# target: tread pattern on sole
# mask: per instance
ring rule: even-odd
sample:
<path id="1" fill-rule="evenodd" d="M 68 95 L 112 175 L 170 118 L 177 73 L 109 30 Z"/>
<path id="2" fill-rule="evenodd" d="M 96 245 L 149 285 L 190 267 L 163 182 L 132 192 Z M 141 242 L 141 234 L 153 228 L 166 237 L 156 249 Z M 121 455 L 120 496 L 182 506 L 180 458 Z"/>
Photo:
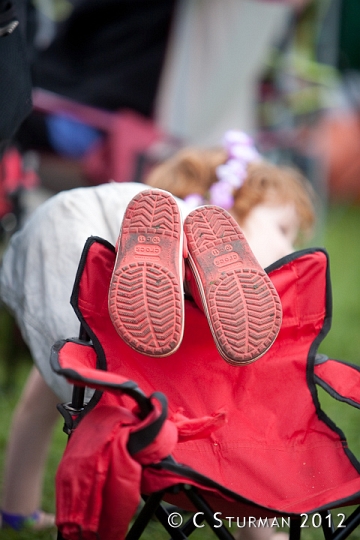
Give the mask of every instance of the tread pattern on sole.
<path id="1" fill-rule="evenodd" d="M 281 303 L 274 286 L 264 270 L 259 266 L 246 241 L 233 218 L 226 212 L 216 207 L 208 207 L 198 208 L 189 215 L 185 222 L 185 228 L 188 244 L 190 265 L 194 272 L 204 307 L 214 339 L 220 353 L 226 361 L 233 365 L 246 364 L 256 360 L 268 350 L 274 341 L 280 329 L 282 317 Z"/>
<path id="2" fill-rule="evenodd" d="M 109 290 L 109 313 L 116 330 L 125 342 L 137 351 L 150 356 L 167 356 L 176 350 L 181 343 L 183 332 L 183 297 L 182 278 L 179 274 L 180 270 L 180 257 L 182 226 L 180 214 L 175 200 L 168 194 L 160 191 L 148 190 L 137 195 L 130 203 L 125 214 L 118 246 L 119 253 L 115 266 Z M 150 245 L 149 252 L 143 250 Z"/>
<path id="3" fill-rule="evenodd" d="M 125 213 L 124 219 L 122 227 L 123 232 L 138 232 L 142 230 L 149 232 L 160 232 L 163 234 L 169 234 L 175 238 L 179 239 L 181 232 L 181 223 L 180 214 L 175 200 L 164 192 L 156 192 L 147 190 L 134 197 L 128 208 L 129 211 Z"/>

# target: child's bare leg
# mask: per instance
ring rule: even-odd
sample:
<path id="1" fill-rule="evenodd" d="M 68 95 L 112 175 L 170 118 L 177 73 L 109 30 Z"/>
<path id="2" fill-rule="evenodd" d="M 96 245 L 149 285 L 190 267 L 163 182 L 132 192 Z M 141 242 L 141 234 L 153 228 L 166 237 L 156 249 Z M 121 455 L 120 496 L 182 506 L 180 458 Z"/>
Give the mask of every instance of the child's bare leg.
<path id="1" fill-rule="evenodd" d="M 59 416 L 56 406 L 59 400 L 45 382 L 38 370 L 33 366 L 20 399 L 14 413 L 8 443 L 5 462 L 2 508 L 4 512 L 26 516 L 39 509 L 41 502 L 43 477 L 46 460 L 53 429 Z"/>
<path id="2" fill-rule="evenodd" d="M 289 536 L 286 532 L 277 532 L 276 528 L 269 526 L 264 527 L 256 526 L 247 526 L 233 534 L 236 540 L 288 540 Z M 269 524 L 271 525 L 272 520 L 269 520 Z"/>

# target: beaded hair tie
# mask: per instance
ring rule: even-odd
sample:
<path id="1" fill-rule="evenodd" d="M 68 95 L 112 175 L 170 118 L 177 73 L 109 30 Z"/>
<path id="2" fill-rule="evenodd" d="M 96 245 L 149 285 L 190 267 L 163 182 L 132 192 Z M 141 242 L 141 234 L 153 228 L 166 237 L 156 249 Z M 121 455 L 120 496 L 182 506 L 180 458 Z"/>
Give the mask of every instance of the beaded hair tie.
<path id="1" fill-rule="evenodd" d="M 223 137 L 223 145 L 228 155 L 226 163 L 219 165 L 216 169 L 216 175 L 218 180 L 210 187 L 208 197 L 204 197 L 195 193 L 191 194 L 184 198 L 184 201 L 192 208 L 206 204 L 211 204 L 219 206 L 227 210 L 232 208 L 234 201 L 234 191 L 242 186 L 247 176 L 247 166 L 249 162 L 261 160 L 261 156 L 256 149 L 252 138 L 243 132 L 234 130 L 228 130 Z"/>

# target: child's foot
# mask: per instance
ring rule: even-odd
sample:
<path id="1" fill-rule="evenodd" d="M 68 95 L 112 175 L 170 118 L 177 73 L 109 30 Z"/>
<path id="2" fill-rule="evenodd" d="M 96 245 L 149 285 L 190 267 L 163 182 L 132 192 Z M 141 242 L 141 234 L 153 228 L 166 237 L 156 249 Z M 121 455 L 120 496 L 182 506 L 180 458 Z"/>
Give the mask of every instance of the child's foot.
<path id="1" fill-rule="evenodd" d="M 28 516 L 23 516 L 19 514 L 12 514 L 4 512 L 1 512 L 0 527 L 1 529 L 10 528 L 18 531 L 26 528 L 34 530 L 43 530 L 50 529 L 55 527 L 55 516 L 52 514 L 44 512 L 41 509 Z"/>
<path id="2" fill-rule="evenodd" d="M 247 364 L 259 358 L 270 348 L 278 333 L 281 325 L 282 315 L 280 299 L 271 281 L 264 270 L 260 266 L 247 243 L 237 223 L 228 212 L 216 206 L 203 206 L 192 211 L 185 220 L 184 227 L 188 245 L 188 262 L 194 275 L 206 316 L 216 345 L 223 358 L 232 365 Z"/>
<path id="3" fill-rule="evenodd" d="M 169 355 L 176 351 L 182 341 L 183 333 L 184 304 L 183 295 L 183 232 L 180 211 L 175 200 L 168 192 L 154 189 L 143 191 L 136 195 L 129 204 L 125 213 L 118 241 L 116 261 L 110 285 L 108 302 L 110 316 L 116 330 L 123 340 L 134 349 L 146 355 L 160 357 Z"/>

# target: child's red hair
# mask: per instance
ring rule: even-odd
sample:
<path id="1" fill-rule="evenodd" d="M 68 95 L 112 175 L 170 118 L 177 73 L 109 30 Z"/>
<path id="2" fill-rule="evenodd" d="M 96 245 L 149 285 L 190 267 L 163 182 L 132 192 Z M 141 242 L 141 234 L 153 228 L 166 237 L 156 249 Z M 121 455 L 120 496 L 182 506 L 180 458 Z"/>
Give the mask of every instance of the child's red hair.
<path id="1" fill-rule="evenodd" d="M 247 176 L 243 185 L 234 192 L 234 205 L 231 212 L 241 226 L 252 208 L 259 204 L 266 203 L 273 204 L 294 203 L 299 221 L 299 236 L 308 235 L 311 231 L 315 222 L 314 203 L 314 192 L 310 184 L 298 170 L 292 167 L 276 165 L 265 160 L 249 163 L 247 170 Z M 146 183 L 152 187 L 163 189 L 182 199 L 195 193 L 205 197 L 211 185 L 219 180 L 216 175 L 217 166 L 226 162 L 227 158 L 226 150 L 220 148 L 208 149 L 185 148 L 153 169 L 148 176 Z"/>

